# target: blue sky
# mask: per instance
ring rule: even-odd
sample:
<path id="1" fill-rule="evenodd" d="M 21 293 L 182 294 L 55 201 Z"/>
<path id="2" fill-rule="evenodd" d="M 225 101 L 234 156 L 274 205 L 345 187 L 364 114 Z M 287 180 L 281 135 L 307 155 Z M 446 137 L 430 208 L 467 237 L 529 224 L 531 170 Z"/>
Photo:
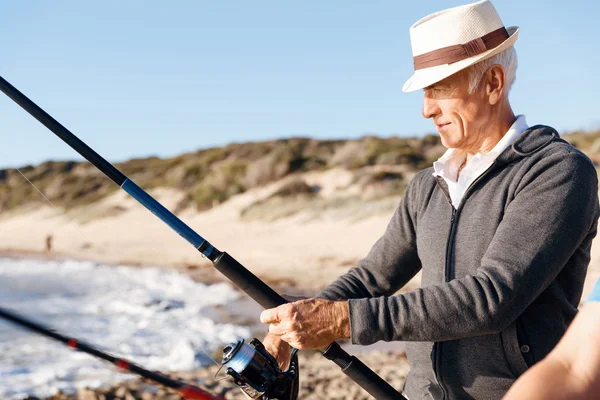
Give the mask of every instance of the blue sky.
<path id="1" fill-rule="evenodd" d="M 296 136 L 320 138 L 355 138 L 367 134 L 417 136 L 433 131 L 431 123 L 420 116 L 422 92 L 403 93 L 400 88 L 412 72 L 409 26 L 428 13 L 466 3 L 459 1 L 295 1 L 117 1 L 17 0 L 3 3 L 0 10 L 1 75 L 110 161 L 155 155 L 164 157 L 211 146 Z M 600 128 L 597 95 L 600 91 L 598 2 L 590 0 L 562 2 L 499 0 L 494 2 L 506 26 L 518 25 L 522 30 L 516 44 L 520 64 L 511 98 L 515 112 L 527 114 L 529 124 L 550 124 L 561 131 Z M 75 152 L 5 96 L 0 93 L 0 167 L 34 164 L 47 160 L 81 159 Z"/>

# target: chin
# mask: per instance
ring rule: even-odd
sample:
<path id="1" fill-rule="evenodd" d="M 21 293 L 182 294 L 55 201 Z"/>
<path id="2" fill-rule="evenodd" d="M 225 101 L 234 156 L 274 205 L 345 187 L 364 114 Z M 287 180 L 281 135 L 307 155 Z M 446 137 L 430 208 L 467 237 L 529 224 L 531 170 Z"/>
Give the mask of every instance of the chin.
<path id="1" fill-rule="evenodd" d="M 449 138 L 445 135 L 442 135 L 440 134 L 441 143 L 444 147 L 448 149 L 452 148 L 456 148 L 457 143 Z"/>
<path id="2" fill-rule="evenodd" d="M 451 148 L 454 149 L 461 147 L 463 143 L 463 139 L 462 135 L 458 132 L 455 133 L 451 131 L 446 131 L 444 132 L 438 132 L 443 146 L 449 149 Z"/>

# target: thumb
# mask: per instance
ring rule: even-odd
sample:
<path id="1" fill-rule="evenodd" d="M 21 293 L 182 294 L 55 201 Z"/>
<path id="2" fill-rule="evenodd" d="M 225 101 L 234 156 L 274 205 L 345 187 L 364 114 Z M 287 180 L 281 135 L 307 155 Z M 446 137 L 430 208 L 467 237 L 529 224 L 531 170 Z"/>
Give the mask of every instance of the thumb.
<path id="1" fill-rule="evenodd" d="M 278 313 L 278 306 L 277 308 L 273 308 L 262 311 L 260 315 L 260 321 L 264 324 L 269 324 L 281 322 L 280 321 Z"/>

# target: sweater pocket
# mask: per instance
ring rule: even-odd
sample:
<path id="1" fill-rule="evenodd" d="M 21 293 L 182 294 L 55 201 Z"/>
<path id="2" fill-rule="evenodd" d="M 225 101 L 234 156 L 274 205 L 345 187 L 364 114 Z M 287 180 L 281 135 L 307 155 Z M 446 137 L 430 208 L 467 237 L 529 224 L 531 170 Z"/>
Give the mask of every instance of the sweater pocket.
<path id="1" fill-rule="evenodd" d="M 514 321 L 510 326 L 501 333 L 501 337 L 505 356 L 508 364 L 512 372 L 516 379 L 528 369 L 528 365 L 521 351 L 517 333 L 517 321 Z"/>

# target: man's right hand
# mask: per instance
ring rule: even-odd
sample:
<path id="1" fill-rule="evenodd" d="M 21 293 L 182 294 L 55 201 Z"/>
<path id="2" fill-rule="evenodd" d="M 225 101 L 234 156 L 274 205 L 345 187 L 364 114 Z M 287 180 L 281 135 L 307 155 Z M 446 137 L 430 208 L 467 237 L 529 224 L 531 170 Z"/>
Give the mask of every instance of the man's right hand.
<path id="1" fill-rule="evenodd" d="M 281 370 L 286 371 L 289 366 L 291 358 L 291 346 L 287 343 L 282 340 L 277 336 L 267 332 L 267 334 L 263 341 L 265 348 L 277 361 Z M 283 297 L 289 302 L 294 302 L 300 300 L 308 298 L 303 296 L 296 296 L 288 295 L 284 294 Z"/>
<path id="2" fill-rule="evenodd" d="M 279 367 L 282 371 L 286 371 L 288 369 L 291 358 L 291 353 L 292 349 L 290 345 L 279 338 L 279 337 L 267 332 L 267 334 L 262 342 L 268 352 L 275 358 L 278 363 Z M 282 295 L 288 302 L 292 302 L 303 299 L 308 297 L 302 297 L 286 295 Z M 248 395 L 244 393 L 247 399 L 252 400 Z"/>

